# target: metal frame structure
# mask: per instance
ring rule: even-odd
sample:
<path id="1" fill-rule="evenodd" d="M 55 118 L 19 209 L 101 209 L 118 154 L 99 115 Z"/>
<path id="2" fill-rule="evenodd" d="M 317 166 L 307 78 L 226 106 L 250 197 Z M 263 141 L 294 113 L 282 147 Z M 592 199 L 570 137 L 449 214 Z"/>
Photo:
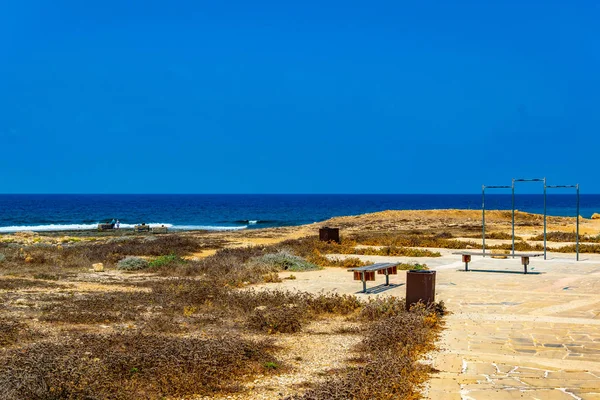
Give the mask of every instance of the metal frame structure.
<path id="1" fill-rule="evenodd" d="M 512 179 L 512 252 L 513 258 L 515 253 L 515 182 L 543 182 L 544 186 L 544 211 L 543 215 L 544 225 L 544 259 L 546 259 L 546 178 L 521 179 Z"/>
<path id="2" fill-rule="evenodd" d="M 580 195 L 579 184 L 574 185 L 557 185 L 545 186 L 545 191 L 546 188 L 551 189 L 565 189 L 569 188 L 572 189 L 576 189 L 576 248 L 576 261 L 579 261 L 579 246 L 580 242 L 579 233 L 579 224 L 580 202 Z M 544 234 L 544 247 L 546 250 L 546 234 Z M 546 251 L 544 254 L 544 259 L 546 259 Z"/>
<path id="3" fill-rule="evenodd" d="M 482 250 L 484 254 L 483 257 L 485 257 L 485 190 L 488 189 L 511 189 L 511 186 L 486 185 L 482 185 Z"/>
<path id="4" fill-rule="evenodd" d="M 579 252 L 580 246 L 579 229 L 580 195 L 579 184 L 573 185 L 547 185 L 546 178 L 521 179 L 512 179 L 512 186 L 488 185 L 482 185 L 482 245 L 483 255 L 485 258 L 485 189 L 512 189 L 512 256 L 515 257 L 515 182 L 543 182 L 543 199 L 544 203 L 543 210 L 543 221 L 544 261 L 547 257 L 547 189 L 570 188 L 576 189 L 577 202 L 576 211 L 576 260 L 579 261 Z"/>

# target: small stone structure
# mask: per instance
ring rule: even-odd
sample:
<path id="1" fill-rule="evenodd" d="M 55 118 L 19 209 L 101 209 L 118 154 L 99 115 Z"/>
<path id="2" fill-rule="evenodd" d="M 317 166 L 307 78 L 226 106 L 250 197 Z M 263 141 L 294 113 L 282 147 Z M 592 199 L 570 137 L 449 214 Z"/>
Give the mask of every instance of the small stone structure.
<path id="1" fill-rule="evenodd" d="M 156 227 L 152 228 L 152 233 L 155 234 L 159 234 L 168 233 L 168 229 L 167 227 L 163 225 L 164 226 Z"/>

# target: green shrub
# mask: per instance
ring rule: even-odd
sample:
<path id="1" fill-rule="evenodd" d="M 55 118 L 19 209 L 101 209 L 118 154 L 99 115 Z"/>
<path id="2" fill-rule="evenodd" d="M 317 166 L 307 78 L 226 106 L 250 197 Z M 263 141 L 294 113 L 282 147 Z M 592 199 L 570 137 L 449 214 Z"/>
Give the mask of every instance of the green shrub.
<path id="1" fill-rule="evenodd" d="M 169 254 L 171 255 L 166 255 L 160 256 L 154 259 L 149 262 L 149 267 L 154 268 L 158 268 L 167 267 L 176 264 L 180 264 L 186 261 L 179 256 L 174 254 Z"/>
<path id="2" fill-rule="evenodd" d="M 257 262 L 265 263 L 265 264 L 276 267 L 280 270 L 284 270 L 294 272 L 315 270 L 322 269 L 319 266 L 307 261 L 301 257 L 293 255 L 283 249 L 277 253 L 266 254 L 256 259 Z"/>
<path id="3" fill-rule="evenodd" d="M 133 271 L 145 269 L 149 267 L 149 264 L 147 260 L 137 257 L 127 257 L 127 258 L 120 260 L 117 265 L 117 269 L 122 270 L 129 271 Z"/>

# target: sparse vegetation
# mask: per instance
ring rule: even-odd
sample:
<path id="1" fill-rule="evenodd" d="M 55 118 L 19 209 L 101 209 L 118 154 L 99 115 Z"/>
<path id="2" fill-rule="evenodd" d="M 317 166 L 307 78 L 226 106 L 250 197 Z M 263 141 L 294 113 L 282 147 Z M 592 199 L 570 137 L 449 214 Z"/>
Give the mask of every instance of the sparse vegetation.
<path id="1" fill-rule="evenodd" d="M 6 314 L 0 317 L 0 345 L 7 347 L 0 357 L 0 391 L 6 399 L 39 398 L 66 399 L 87 398 L 140 399 L 151 397 L 187 398 L 195 396 L 225 395 L 248 390 L 243 384 L 263 375 L 280 373 L 288 368 L 278 357 L 279 349 L 269 340 L 277 335 L 297 335 L 315 320 L 344 317 L 350 325 L 337 329 L 338 334 L 365 336 L 365 345 L 361 347 L 362 360 L 356 363 L 357 371 L 367 374 L 381 364 L 371 364 L 377 360 L 388 360 L 381 368 L 400 365 L 398 355 L 383 358 L 372 352 L 367 340 L 366 320 L 377 321 L 405 310 L 385 311 L 386 307 L 363 303 L 354 295 L 247 289 L 248 284 L 279 281 L 284 274 L 291 279 L 307 271 L 329 266 L 354 266 L 364 264 L 358 258 L 350 257 L 344 260 L 328 259 L 329 254 L 351 254 L 374 251 L 394 254 L 410 250 L 395 246 L 363 250 L 351 241 L 340 245 L 320 242 L 312 238 L 295 240 L 275 245 L 220 249 L 214 255 L 198 260 L 183 257 L 203 246 L 189 238 L 180 240 L 172 236 L 142 238 L 123 236 L 101 241 L 84 240 L 53 245 L 41 242 L 26 245 L 0 244 L 1 250 L 7 257 L 0 267 L 3 272 L 17 272 L 37 278 L 14 277 L 0 279 L 0 287 L 12 301 L 4 301 L 5 306 L 29 314 L 51 334 L 40 335 L 26 324 Z M 102 262 L 110 268 L 126 271 L 143 271 L 149 274 L 129 274 L 103 275 L 90 272 L 92 262 Z M 87 278 L 112 289 L 75 291 L 72 287 Z M 15 293 L 23 289 L 36 289 L 23 295 L 24 302 L 15 306 Z M 358 372 L 342 370 L 339 374 L 340 383 L 344 381 Z M 418 367 L 414 358 L 404 358 L 408 371 Z M 414 265 L 407 264 L 399 268 L 413 269 Z M 319 390 L 315 385 L 308 392 Z"/>
<path id="2" fill-rule="evenodd" d="M 195 395 L 206 395 L 217 392 L 223 393 L 239 391 L 242 376 L 250 377 L 273 370 L 267 365 L 278 365 L 272 345 L 267 341 L 251 341 L 232 335 L 219 335 L 209 339 L 191 338 L 178 338 L 157 334 L 134 333 L 101 335 L 72 332 L 59 343 L 41 342 L 7 352 L 0 357 L 0 390 L 3 399 L 87 399 L 100 398 L 123 399 L 144 399 L 151 393 L 151 398 L 180 397 Z"/>
<path id="3" fill-rule="evenodd" d="M 147 260 L 137 257 L 127 257 L 117 263 L 117 269 L 125 271 L 136 271 L 145 269 L 149 267 L 149 263 Z"/>
<path id="4" fill-rule="evenodd" d="M 258 263 L 263 263 L 269 266 L 275 267 L 279 270 L 294 272 L 315 270 L 320 268 L 319 266 L 311 263 L 298 256 L 293 255 L 284 250 L 280 250 L 279 252 L 266 254 L 251 261 Z"/>
<path id="5" fill-rule="evenodd" d="M 372 322 L 366 328 L 364 338 L 358 347 L 361 356 L 355 357 L 357 365 L 331 377 L 309 389 L 305 394 L 290 397 L 291 400 L 357 399 L 361 400 L 382 399 L 415 399 L 420 397 L 419 389 L 431 372 L 431 368 L 417 361 L 423 353 L 434 349 L 433 343 L 441 328 L 441 315 L 446 311 L 442 303 L 427 308 L 420 304 L 412 308 L 410 312 L 405 311 L 403 299 L 390 298 L 373 301 L 363 308 L 359 318 Z"/>

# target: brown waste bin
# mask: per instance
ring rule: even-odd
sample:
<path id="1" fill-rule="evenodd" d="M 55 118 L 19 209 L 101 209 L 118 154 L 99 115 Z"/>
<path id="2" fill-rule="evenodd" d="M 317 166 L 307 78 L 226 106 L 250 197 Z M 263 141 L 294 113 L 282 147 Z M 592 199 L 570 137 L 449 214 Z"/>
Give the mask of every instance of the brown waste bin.
<path id="1" fill-rule="evenodd" d="M 330 242 L 331 241 L 338 243 L 341 243 L 339 233 L 339 228 L 336 228 L 324 227 L 319 229 L 319 237 L 320 241 Z"/>
<path id="2" fill-rule="evenodd" d="M 435 283 L 436 271 L 424 270 L 407 270 L 406 289 L 406 309 L 409 310 L 412 305 L 417 303 L 420 301 L 427 305 L 433 303 L 435 300 Z"/>

